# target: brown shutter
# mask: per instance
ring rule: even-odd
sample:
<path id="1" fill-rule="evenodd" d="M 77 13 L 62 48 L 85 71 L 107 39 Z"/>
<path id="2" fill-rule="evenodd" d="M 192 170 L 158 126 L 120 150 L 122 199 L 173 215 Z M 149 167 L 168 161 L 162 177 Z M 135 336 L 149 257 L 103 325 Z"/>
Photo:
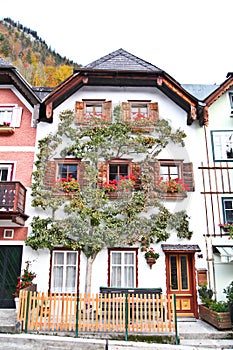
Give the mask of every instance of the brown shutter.
<path id="1" fill-rule="evenodd" d="M 80 184 L 81 188 L 83 186 L 81 185 L 86 185 L 87 183 L 87 181 L 85 177 L 85 174 L 86 166 L 90 163 L 86 161 L 80 161 L 82 162 L 78 163 L 78 180 Z"/>
<path id="2" fill-rule="evenodd" d="M 126 102 L 122 102 L 122 121 L 125 122 L 129 123 L 131 120 L 131 112 L 130 103 Z"/>
<path id="3" fill-rule="evenodd" d="M 158 102 L 153 102 L 149 104 L 150 111 L 149 113 L 150 117 L 150 121 L 154 121 L 153 122 L 157 121 L 159 117 Z"/>
<path id="4" fill-rule="evenodd" d="M 84 119 L 84 102 L 76 101 L 75 104 L 75 122 L 78 123 L 78 124 L 83 123 Z"/>
<path id="5" fill-rule="evenodd" d="M 112 120 L 112 101 L 106 101 L 108 102 L 104 102 L 103 106 L 104 108 L 103 113 L 106 118 L 107 123 L 108 122 L 111 122 Z"/>
<path id="6" fill-rule="evenodd" d="M 188 192 L 189 191 L 193 191 L 195 190 L 194 181 L 193 167 L 193 163 L 183 163 L 183 179 L 185 183 L 189 188 Z"/>
<path id="7" fill-rule="evenodd" d="M 103 187 L 103 183 L 108 182 L 108 163 L 103 161 L 104 162 L 99 162 L 98 165 L 98 185 L 101 189 Z"/>
<path id="8" fill-rule="evenodd" d="M 135 190 L 139 190 L 141 187 L 141 181 L 140 177 L 141 173 L 141 167 L 138 163 L 132 162 L 130 164 L 130 173 L 134 175 L 136 179 L 135 184 Z"/>
<path id="9" fill-rule="evenodd" d="M 46 189 L 51 189 L 54 185 L 56 181 L 56 163 L 53 161 L 47 161 L 45 168 L 44 181 L 44 185 Z"/>
<path id="10" fill-rule="evenodd" d="M 157 184 L 160 178 L 160 167 L 159 162 L 150 162 L 149 165 L 151 168 L 152 173 L 150 174 L 152 178 L 152 186 L 154 190 L 156 188 L 156 184 Z"/>

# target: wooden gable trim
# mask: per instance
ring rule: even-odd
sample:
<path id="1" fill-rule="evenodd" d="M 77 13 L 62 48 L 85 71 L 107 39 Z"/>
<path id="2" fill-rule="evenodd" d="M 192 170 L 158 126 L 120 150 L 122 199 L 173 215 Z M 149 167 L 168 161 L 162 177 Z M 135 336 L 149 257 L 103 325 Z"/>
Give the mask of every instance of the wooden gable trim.
<path id="1" fill-rule="evenodd" d="M 204 101 L 208 107 L 210 106 L 220 97 L 233 85 L 233 77 L 230 77 L 232 78 L 226 80 L 223 84 L 210 95 L 204 100 Z"/>

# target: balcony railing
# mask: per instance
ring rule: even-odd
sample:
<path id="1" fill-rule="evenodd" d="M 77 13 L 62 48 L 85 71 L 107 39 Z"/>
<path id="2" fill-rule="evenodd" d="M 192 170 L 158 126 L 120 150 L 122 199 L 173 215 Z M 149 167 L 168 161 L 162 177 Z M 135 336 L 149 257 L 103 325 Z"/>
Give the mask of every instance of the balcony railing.
<path id="1" fill-rule="evenodd" d="M 26 192 L 26 188 L 18 181 L 8 182 L 2 181 L 4 182 L 0 182 L 0 220 L 10 220 L 20 225 L 24 225 L 24 221 L 29 217 L 25 213 Z"/>

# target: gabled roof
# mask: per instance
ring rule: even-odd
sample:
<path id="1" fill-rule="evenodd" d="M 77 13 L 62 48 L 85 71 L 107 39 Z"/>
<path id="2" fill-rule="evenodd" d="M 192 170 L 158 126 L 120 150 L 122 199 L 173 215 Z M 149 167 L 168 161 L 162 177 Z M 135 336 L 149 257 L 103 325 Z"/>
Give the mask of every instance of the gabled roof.
<path id="1" fill-rule="evenodd" d="M 187 112 L 187 124 L 191 125 L 194 119 L 199 118 L 199 109 L 201 108 L 198 103 L 198 99 L 191 94 L 186 90 L 174 79 L 164 71 L 153 65 L 133 55 L 122 49 L 119 49 L 89 64 L 74 71 L 74 74 L 68 78 L 54 89 L 49 95 L 45 97 L 43 107 L 46 113 L 41 120 L 52 122 L 52 111 L 78 90 L 85 85 L 90 86 L 111 86 L 144 87 L 150 87 L 157 88 L 180 107 Z"/>
<path id="2" fill-rule="evenodd" d="M 31 106 L 33 107 L 41 102 L 40 98 L 35 94 L 32 88 L 19 72 L 16 67 L 9 63 L 1 57 L 0 58 L 0 85 L 2 86 L 6 85 L 11 85 L 15 86 L 17 90 L 21 93 Z"/>
<path id="3" fill-rule="evenodd" d="M 85 68 L 110 70 L 127 71 L 125 70 L 134 71 L 152 71 L 159 72 L 162 70 L 157 67 L 131 54 L 121 48 L 85 66 Z"/>
<path id="4" fill-rule="evenodd" d="M 203 100 L 206 104 L 207 108 L 208 107 L 211 105 L 222 95 L 230 88 L 233 86 L 233 73 L 228 73 L 227 75 L 227 79 L 220 85 L 219 86 L 219 87 Z"/>

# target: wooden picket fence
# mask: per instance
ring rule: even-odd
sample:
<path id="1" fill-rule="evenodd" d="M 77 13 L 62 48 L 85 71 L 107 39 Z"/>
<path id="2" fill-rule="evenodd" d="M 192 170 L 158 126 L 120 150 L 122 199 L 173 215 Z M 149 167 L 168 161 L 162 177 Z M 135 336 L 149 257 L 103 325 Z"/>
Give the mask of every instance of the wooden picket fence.
<path id="1" fill-rule="evenodd" d="M 119 294 L 95 294 L 91 295 L 79 294 L 53 294 L 27 291 L 29 292 L 20 291 L 19 304 L 17 314 L 17 319 L 22 322 L 22 329 L 24 332 L 31 331 L 71 331 L 76 332 L 76 336 L 81 332 L 128 332 L 135 333 L 143 332 L 168 333 L 175 332 L 175 322 L 174 299 L 174 295 L 141 295 Z"/>

